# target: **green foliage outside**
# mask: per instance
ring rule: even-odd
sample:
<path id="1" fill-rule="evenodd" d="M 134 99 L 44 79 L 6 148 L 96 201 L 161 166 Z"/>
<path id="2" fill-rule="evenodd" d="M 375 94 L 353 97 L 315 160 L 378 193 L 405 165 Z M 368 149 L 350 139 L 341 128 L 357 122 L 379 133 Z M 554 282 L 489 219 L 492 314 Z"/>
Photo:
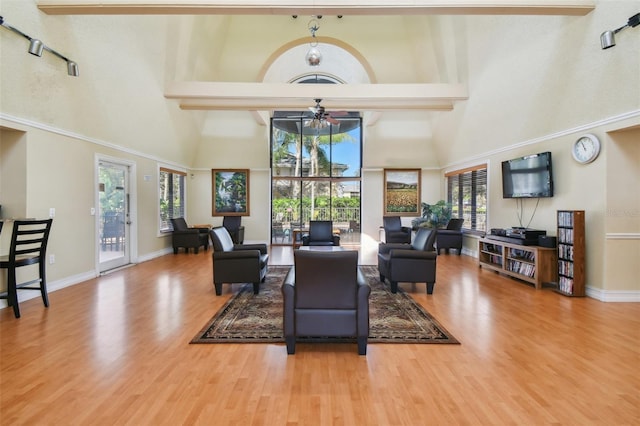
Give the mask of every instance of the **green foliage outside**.
<path id="1" fill-rule="evenodd" d="M 452 214 L 452 205 L 442 200 L 441 200 L 434 204 L 421 203 L 422 209 L 422 213 L 421 217 L 412 220 L 412 228 L 424 227 L 436 229 L 445 227 L 451 218 Z"/>

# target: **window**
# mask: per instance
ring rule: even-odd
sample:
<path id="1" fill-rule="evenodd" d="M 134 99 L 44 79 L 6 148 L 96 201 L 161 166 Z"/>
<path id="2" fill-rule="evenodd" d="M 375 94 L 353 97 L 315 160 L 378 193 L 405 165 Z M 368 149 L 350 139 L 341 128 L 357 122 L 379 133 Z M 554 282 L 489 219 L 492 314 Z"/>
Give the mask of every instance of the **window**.
<path id="1" fill-rule="evenodd" d="M 173 218 L 184 217 L 185 211 L 185 179 L 186 173 L 162 167 L 160 167 L 159 178 L 159 193 L 160 215 L 160 232 L 169 232 L 173 230 L 170 220 Z"/>
<path id="2" fill-rule="evenodd" d="M 357 112 L 343 112 L 339 117 L 340 124 L 315 129 L 306 124 L 310 119 L 302 112 L 284 112 L 276 111 L 272 120 L 271 153 L 272 189 L 272 244 L 296 244 L 302 230 L 307 229 L 310 220 L 332 220 L 335 229 L 340 231 L 344 242 L 359 242 L 360 216 L 360 196 L 362 137 L 361 130 L 362 121 Z"/>
<path id="3" fill-rule="evenodd" d="M 446 173 L 445 176 L 447 180 L 447 200 L 452 206 L 452 216 L 464 219 L 463 229 L 479 231 L 486 231 L 487 189 L 487 164 L 480 165 Z"/>

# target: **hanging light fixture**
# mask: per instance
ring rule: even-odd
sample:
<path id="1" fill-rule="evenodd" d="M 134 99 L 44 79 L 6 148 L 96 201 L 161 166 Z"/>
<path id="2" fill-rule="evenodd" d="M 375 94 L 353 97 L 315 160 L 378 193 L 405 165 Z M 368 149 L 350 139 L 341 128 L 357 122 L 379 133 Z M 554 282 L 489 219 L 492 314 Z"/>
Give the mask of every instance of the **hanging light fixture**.
<path id="1" fill-rule="evenodd" d="M 28 53 L 40 57 L 42 56 L 43 50 L 45 50 L 67 62 L 67 67 L 68 75 L 76 77 L 79 76 L 79 68 L 77 63 L 67 58 L 44 44 L 41 40 L 33 38 L 14 27 L 13 27 L 5 22 L 3 17 L 0 15 L 0 26 L 4 27 L 15 33 L 24 37 L 29 41 Z"/>
<path id="2" fill-rule="evenodd" d="M 306 61 L 309 66 L 318 66 L 322 59 L 322 55 L 320 51 L 317 47 L 318 46 L 318 42 L 316 38 L 316 33 L 319 28 L 318 21 L 314 18 L 310 20 L 308 24 L 308 28 L 311 34 L 312 38 L 310 44 L 310 48 L 305 57 Z"/>

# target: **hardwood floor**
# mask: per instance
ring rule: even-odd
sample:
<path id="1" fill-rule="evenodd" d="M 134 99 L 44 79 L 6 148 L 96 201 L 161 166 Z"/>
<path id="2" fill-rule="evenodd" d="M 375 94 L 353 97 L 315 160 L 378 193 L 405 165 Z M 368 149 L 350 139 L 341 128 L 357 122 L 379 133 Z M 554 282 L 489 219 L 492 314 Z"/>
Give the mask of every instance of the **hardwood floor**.
<path id="1" fill-rule="evenodd" d="M 49 310 L 37 298 L 21 303 L 22 319 L 15 319 L 11 309 L 0 310 L 0 420 L 1 424 L 106 425 L 176 425 L 180 424 L 229 425 L 419 425 L 435 424 L 496 425 L 640 425 L 640 303 L 603 303 L 587 298 L 567 298 L 478 268 L 476 259 L 465 256 L 440 255 L 434 295 L 425 295 L 425 284 L 400 284 L 463 344 L 453 345 L 369 344 L 368 356 L 358 356 L 354 344 L 297 344 L 297 355 L 287 356 L 284 344 L 224 344 L 192 345 L 188 343 L 230 296 L 233 288 L 225 286 L 223 296 L 216 297 L 213 290 L 210 253 L 169 255 L 51 293 Z M 290 263 L 290 254 L 273 249 L 272 262 Z"/>

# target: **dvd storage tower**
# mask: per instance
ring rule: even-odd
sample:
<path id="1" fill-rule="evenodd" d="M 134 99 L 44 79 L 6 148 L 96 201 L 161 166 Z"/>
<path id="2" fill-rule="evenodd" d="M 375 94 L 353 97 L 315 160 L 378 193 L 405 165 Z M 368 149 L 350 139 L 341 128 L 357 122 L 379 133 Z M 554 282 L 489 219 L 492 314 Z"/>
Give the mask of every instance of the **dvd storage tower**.
<path id="1" fill-rule="evenodd" d="M 572 296 L 585 296 L 585 212 L 582 210 L 558 210 L 557 215 L 558 262 L 558 286 L 557 291 L 563 295 Z"/>

